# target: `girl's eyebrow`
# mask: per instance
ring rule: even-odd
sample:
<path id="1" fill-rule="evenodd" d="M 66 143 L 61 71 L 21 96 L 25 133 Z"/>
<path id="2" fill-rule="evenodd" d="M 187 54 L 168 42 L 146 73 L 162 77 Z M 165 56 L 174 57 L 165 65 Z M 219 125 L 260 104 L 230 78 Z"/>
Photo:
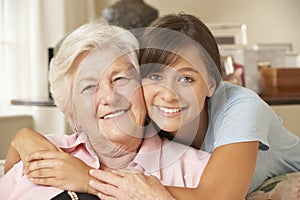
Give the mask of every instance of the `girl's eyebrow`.
<path id="1" fill-rule="evenodd" d="M 198 70 L 194 69 L 195 68 L 191 68 L 185 67 L 187 68 L 181 68 L 177 71 L 180 72 L 188 72 L 199 73 Z"/>

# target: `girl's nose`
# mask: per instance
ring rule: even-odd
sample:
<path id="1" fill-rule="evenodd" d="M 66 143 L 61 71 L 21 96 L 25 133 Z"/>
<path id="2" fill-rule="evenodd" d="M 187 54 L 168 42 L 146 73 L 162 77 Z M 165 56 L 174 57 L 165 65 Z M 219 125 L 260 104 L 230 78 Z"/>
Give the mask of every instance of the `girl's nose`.
<path id="1" fill-rule="evenodd" d="M 166 101 L 170 102 L 178 99 L 177 95 L 174 90 L 170 85 L 165 85 L 161 87 L 159 94 L 160 98 L 164 100 L 165 101 Z"/>

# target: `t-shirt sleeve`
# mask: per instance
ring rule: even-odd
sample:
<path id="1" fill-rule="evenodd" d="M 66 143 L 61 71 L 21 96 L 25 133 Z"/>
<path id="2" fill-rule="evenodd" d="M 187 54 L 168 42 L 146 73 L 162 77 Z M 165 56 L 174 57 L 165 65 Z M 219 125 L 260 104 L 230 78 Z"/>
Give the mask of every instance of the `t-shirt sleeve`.
<path id="1" fill-rule="evenodd" d="M 259 141 L 261 150 L 267 150 L 269 147 L 268 137 L 270 130 L 274 123 L 275 115 L 271 108 L 262 100 L 257 96 L 251 93 L 247 95 L 242 95 L 239 97 L 229 101 L 226 107 L 222 116 L 220 116 L 214 131 L 215 131 L 215 148 L 223 145 L 228 144 L 240 142 Z"/>

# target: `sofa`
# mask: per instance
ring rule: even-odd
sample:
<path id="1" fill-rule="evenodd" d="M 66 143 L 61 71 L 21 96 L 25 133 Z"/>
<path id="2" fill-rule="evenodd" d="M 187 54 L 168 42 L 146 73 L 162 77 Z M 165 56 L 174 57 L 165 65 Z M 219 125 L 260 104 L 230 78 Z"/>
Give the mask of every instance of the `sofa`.
<path id="1" fill-rule="evenodd" d="M 258 189 L 251 193 L 246 197 L 246 200 L 300 200 L 300 172 L 295 172 L 274 177 L 264 182 Z M 0 178 L 4 173 L 4 160 L 0 160 Z"/>
<path id="2" fill-rule="evenodd" d="M 257 189 L 246 197 L 246 200 L 300 200 L 300 172 L 293 172 L 295 173 L 291 173 L 278 176 L 271 178 L 267 180 Z"/>

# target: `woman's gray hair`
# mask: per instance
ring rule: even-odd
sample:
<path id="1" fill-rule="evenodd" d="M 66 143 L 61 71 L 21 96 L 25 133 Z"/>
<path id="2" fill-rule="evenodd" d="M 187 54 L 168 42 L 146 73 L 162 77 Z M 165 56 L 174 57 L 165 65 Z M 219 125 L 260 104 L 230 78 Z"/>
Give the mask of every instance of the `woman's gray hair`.
<path id="1" fill-rule="evenodd" d="M 110 47 L 126 54 L 137 70 L 139 69 L 137 56 L 138 46 L 138 41 L 130 32 L 122 28 L 116 26 L 110 25 L 103 20 L 97 19 L 81 26 L 66 36 L 60 43 L 56 53 L 50 63 L 49 80 L 51 93 L 57 107 L 69 118 L 72 111 L 72 102 L 73 80 L 72 76 L 77 66 L 73 63 L 78 56 L 85 52 L 90 52 L 97 47 L 104 43 L 109 43 Z"/>

